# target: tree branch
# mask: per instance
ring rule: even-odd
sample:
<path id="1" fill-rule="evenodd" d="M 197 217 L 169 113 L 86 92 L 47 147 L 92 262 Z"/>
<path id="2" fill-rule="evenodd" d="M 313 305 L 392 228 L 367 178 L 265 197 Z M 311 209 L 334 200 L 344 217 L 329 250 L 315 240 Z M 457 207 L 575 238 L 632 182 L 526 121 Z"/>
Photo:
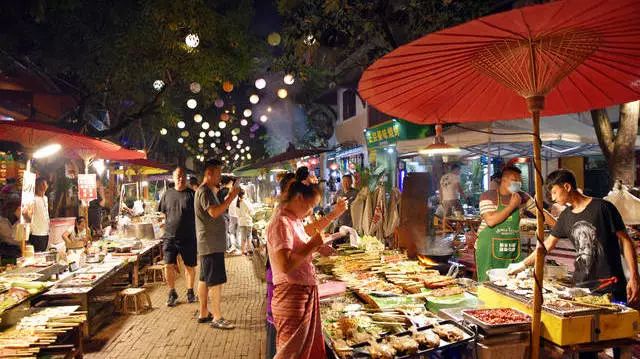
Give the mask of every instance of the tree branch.
<path id="1" fill-rule="evenodd" d="M 615 139 L 612 127 L 609 118 L 604 109 L 600 109 L 596 110 L 592 110 L 591 115 L 593 123 L 596 133 L 599 145 L 604 155 L 609 160 L 613 154 L 614 148 L 614 143 Z"/>

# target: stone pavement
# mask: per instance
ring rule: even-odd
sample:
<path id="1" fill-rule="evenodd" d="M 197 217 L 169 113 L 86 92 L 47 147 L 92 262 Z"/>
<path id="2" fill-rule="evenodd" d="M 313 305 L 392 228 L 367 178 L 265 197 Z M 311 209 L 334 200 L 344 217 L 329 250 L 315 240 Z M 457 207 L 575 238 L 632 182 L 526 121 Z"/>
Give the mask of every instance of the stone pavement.
<path id="1" fill-rule="evenodd" d="M 235 322 L 236 329 L 228 331 L 216 330 L 205 324 L 196 324 L 198 303 L 187 304 L 185 296 L 186 289 L 184 275 L 179 276 L 176 286 L 179 295 L 180 305 L 169 309 L 166 305 L 168 290 L 165 284 L 156 284 L 148 287 L 154 307 L 151 311 L 138 315 L 120 315 L 115 317 L 113 323 L 103 328 L 88 342 L 85 348 L 87 358 L 229 358 L 264 358 L 265 342 L 265 301 L 266 285 L 258 280 L 254 274 L 250 257 L 235 256 L 226 258 L 227 274 L 228 280 L 223 289 L 223 313 L 226 318 Z"/>

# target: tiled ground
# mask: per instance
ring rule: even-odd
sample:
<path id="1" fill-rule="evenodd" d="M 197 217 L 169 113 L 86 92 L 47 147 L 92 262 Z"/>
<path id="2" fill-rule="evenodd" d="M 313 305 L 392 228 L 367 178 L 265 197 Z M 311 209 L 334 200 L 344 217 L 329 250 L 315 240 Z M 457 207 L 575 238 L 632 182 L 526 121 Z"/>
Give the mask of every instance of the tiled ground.
<path id="1" fill-rule="evenodd" d="M 234 256 L 226 259 L 228 281 L 223 290 L 223 314 L 226 318 L 234 321 L 237 329 L 229 331 L 216 330 L 204 324 L 197 324 L 195 320 L 198 304 L 187 304 L 185 298 L 185 281 L 183 276 L 179 277 L 176 287 L 180 296 L 181 303 L 175 308 L 168 308 L 165 304 L 168 291 L 165 285 L 157 285 L 149 287 L 154 309 L 141 315 L 119 316 L 115 317 L 113 323 L 103 328 L 97 335 L 92 338 L 85 349 L 89 358 L 263 358 L 265 345 L 265 285 L 255 277 L 250 259 L 242 256 Z"/>

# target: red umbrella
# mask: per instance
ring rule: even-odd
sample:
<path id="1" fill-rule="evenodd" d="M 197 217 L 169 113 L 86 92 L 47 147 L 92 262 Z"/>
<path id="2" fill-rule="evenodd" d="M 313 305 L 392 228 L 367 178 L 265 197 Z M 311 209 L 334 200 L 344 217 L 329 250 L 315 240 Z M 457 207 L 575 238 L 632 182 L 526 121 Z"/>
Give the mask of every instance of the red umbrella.
<path id="1" fill-rule="evenodd" d="M 533 122 L 536 199 L 539 209 L 542 203 L 542 181 L 540 169 L 540 147 L 539 128 L 540 114 L 552 115 L 583 111 L 640 99 L 640 24 L 636 16 L 640 11 L 640 2 L 636 0 L 562 0 L 546 4 L 522 8 L 482 18 L 426 36 L 393 51 L 377 61 L 363 74 L 359 86 L 360 95 L 378 109 L 388 114 L 419 123 L 459 122 L 523 118 L 531 112 Z M 536 249 L 534 312 L 532 326 L 532 357 L 538 357 L 544 246 Z M 538 215 L 537 239 L 541 242 L 543 237 L 543 217 Z"/>
<path id="2" fill-rule="evenodd" d="M 0 121 L 0 140 L 20 143 L 23 146 L 31 150 L 50 144 L 56 143 L 62 145 L 63 149 L 87 161 L 91 159 L 98 158 L 113 160 L 123 160 L 146 159 L 146 152 L 138 150 L 130 150 L 106 140 L 102 140 L 90 137 L 74 132 L 53 126 L 35 122 L 15 121 Z"/>

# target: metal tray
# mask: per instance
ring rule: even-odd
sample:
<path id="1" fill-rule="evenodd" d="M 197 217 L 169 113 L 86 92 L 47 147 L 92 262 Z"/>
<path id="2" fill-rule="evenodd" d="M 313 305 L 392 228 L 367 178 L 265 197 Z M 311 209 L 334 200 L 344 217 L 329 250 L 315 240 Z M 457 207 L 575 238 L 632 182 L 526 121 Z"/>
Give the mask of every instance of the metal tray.
<path id="1" fill-rule="evenodd" d="M 523 331 L 527 331 L 530 329 L 531 323 L 530 321 L 520 322 L 507 323 L 503 324 L 492 324 L 485 322 L 469 313 L 484 310 L 482 309 L 468 309 L 462 311 L 462 315 L 465 320 L 470 323 L 477 325 L 485 334 L 489 335 L 493 335 L 509 333 Z M 507 309 L 512 310 L 521 314 L 529 316 L 527 314 L 511 308 L 490 308 L 493 309 Z"/>
<path id="2" fill-rule="evenodd" d="M 462 330 L 466 337 L 460 341 L 451 343 L 441 339 L 440 346 L 436 348 L 420 349 L 415 354 L 400 355 L 396 355 L 395 359 L 404 359 L 422 357 L 423 355 L 438 351 L 443 351 L 464 345 L 475 340 L 477 336 L 477 333 L 466 327 L 454 321 L 449 320 L 441 321 L 439 325 L 450 324 Z M 370 356 L 368 352 L 364 348 L 370 345 L 367 343 L 363 343 L 352 346 L 354 348 L 353 357 L 356 358 L 369 358 Z M 394 336 L 407 336 L 412 334 L 410 330 L 394 334 Z M 417 331 L 422 331 L 433 328 L 433 325 L 417 328 Z M 390 335 L 388 334 L 380 337 L 376 342 L 380 342 Z"/>

